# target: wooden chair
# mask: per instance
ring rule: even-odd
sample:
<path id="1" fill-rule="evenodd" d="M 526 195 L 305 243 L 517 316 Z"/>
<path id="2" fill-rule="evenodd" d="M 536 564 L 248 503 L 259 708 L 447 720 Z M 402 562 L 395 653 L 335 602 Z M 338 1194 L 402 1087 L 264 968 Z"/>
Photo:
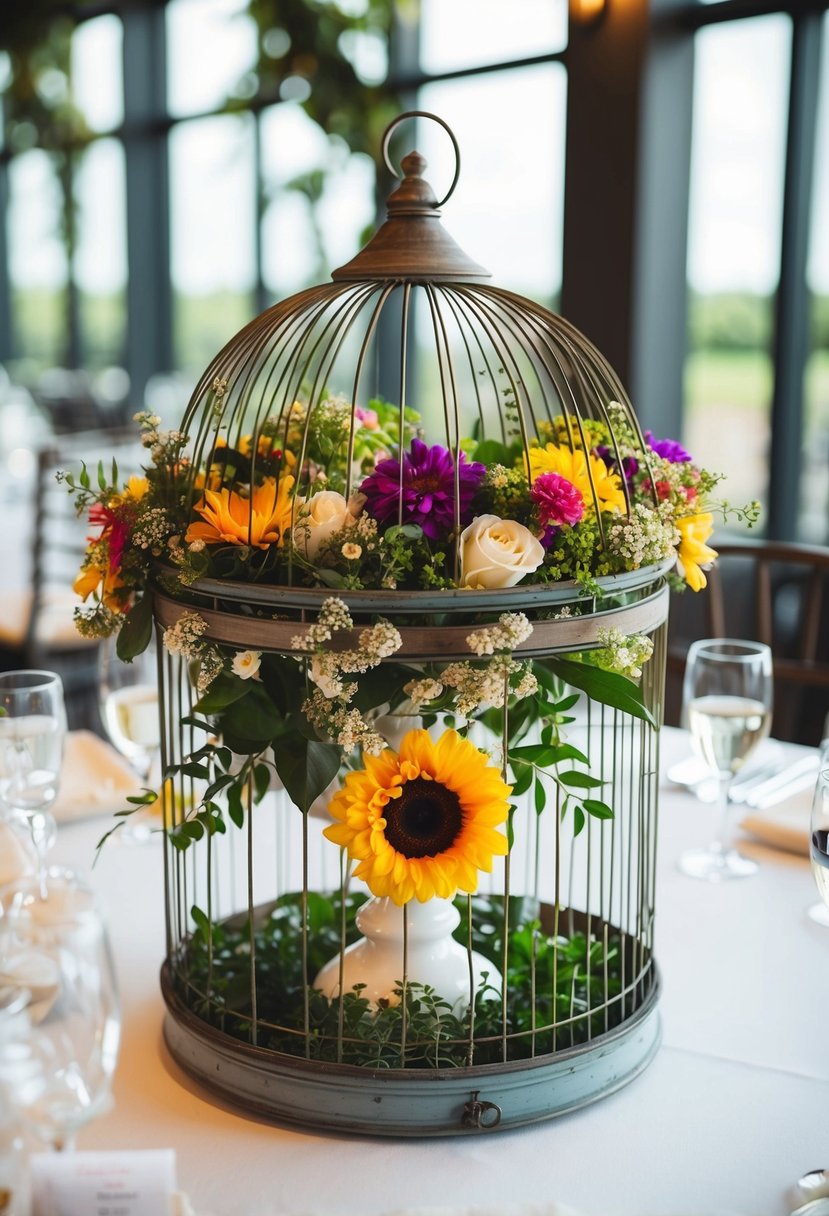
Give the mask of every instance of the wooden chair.
<path id="1" fill-rule="evenodd" d="M 821 740 L 829 711 L 829 548 L 774 542 L 747 541 L 715 543 L 720 558 L 708 574 L 708 588 L 696 594 L 689 592 L 673 597 L 669 633 L 666 721 L 677 723 L 680 717 L 682 680 L 689 643 L 703 637 L 733 637 L 765 642 L 772 647 L 774 659 L 775 707 L 772 731 L 777 738 L 816 745 Z"/>
<path id="2" fill-rule="evenodd" d="M 82 603 L 72 589 L 90 533 L 88 520 L 76 516 L 73 502 L 65 486 L 56 481 L 57 470 L 78 471 L 83 460 L 94 477 L 99 459 L 109 468 L 114 455 L 121 473 L 127 475 L 140 467 L 141 449 L 134 430 L 82 433 L 64 437 L 38 451 L 33 497 L 20 508 L 30 516 L 28 574 L 20 587 L 8 578 L 0 579 L 0 670 L 31 668 L 56 671 L 63 679 L 70 727 L 98 729 L 98 645 L 79 636 L 73 622 L 74 608 Z"/>

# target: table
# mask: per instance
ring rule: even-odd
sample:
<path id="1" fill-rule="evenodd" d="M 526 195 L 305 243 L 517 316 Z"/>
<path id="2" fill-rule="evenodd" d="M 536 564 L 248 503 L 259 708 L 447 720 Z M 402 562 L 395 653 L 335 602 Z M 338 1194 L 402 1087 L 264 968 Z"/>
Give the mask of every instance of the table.
<path id="1" fill-rule="evenodd" d="M 475 1208 L 502 1215 L 521 1203 L 538 1205 L 538 1216 L 568 1205 L 587 1216 L 775 1216 L 788 1212 L 787 1189 L 804 1170 L 829 1165 L 829 1052 L 825 1051 L 829 984 L 829 932 L 807 919 L 806 910 L 817 899 L 807 859 L 761 849 L 761 871 L 752 879 L 711 886 L 681 876 L 674 863 L 682 849 L 705 842 L 714 828 L 715 810 L 662 781 L 660 812 L 656 952 L 663 979 L 663 1043 L 652 1065 L 625 1089 L 584 1110 L 537 1126 L 499 1134 L 418 1142 L 383 1141 L 283 1130 L 243 1116 L 204 1094 L 171 1060 L 162 1041 L 163 1006 L 157 979 L 164 948 L 161 845 L 107 845 L 91 877 L 108 913 L 123 998 L 123 1039 L 112 1113 L 80 1132 L 79 1149 L 175 1148 L 180 1183 L 199 1216 L 370 1216 L 421 1208 Z M 102 820 L 62 826 L 53 859 L 88 871 Z M 662 732 L 662 770 L 688 751 L 687 739 L 678 731 Z"/>

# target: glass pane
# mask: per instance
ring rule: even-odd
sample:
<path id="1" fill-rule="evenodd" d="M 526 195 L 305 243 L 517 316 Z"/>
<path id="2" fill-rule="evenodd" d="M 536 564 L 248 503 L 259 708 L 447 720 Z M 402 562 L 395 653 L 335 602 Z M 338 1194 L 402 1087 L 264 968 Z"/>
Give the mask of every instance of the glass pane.
<path id="1" fill-rule="evenodd" d="M 727 498 L 736 503 L 767 498 L 772 368 L 770 353 L 773 296 L 778 282 L 791 27 L 788 17 L 775 15 L 713 26 L 698 33 L 696 43 L 688 257 L 689 303 L 689 351 L 685 372 L 685 410 L 683 440 L 698 463 L 727 474 Z"/>
<path id="2" fill-rule="evenodd" d="M 123 28 L 120 19 L 114 15 L 105 15 L 81 23 L 73 34 L 71 46 L 71 84 L 73 101 L 82 114 L 91 130 L 98 132 L 108 131 L 118 126 L 123 120 Z"/>
<path id="3" fill-rule="evenodd" d="M 180 124 L 171 131 L 169 149 L 171 204 L 171 264 L 175 309 L 175 347 L 177 367 L 198 371 L 252 315 L 255 280 L 255 198 L 254 121 L 250 115 L 218 117 Z"/>
<path id="4" fill-rule="evenodd" d="M 504 0 L 421 0 L 421 65 L 426 72 L 436 73 L 489 63 L 501 63 L 516 59 L 561 51 L 567 44 L 567 0 L 521 0 L 520 19 L 505 20 Z"/>
<path id="5" fill-rule="evenodd" d="M 28 382 L 43 368 L 62 363 L 65 357 L 67 330 L 66 313 L 68 266 L 63 229 L 64 201 L 55 159 L 39 149 L 13 157 L 9 165 L 10 196 L 8 214 L 8 241 L 15 343 L 18 359 L 15 365 L 15 376 Z"/>
<path id="6" fill-rule="evenodd" d="M 125 294 L 127 275 L 126 237 L 125 171 L 123 147 L 117 140 L 105 139 L 91 145 L 81 159 L 75 174 L 75 193 L 77 225 L 77 246 L 74 261 L 75 280 L 78 288 L 82 340 L 85 364 L 94 369 L 122 363 L 126 328 L 126 305 Z"/>
<path id="7" fill-rule="evenodd" d="M 822 88 L 819 102 L 811 234 L 807 281 L 810 294 L 812 350 L 806 371 L 803 466 L 798 539 L 819 544 L 829 543 L 829 14 L 823 20 L 822 60 L 823 66 Z"/>
<path id="8" fill-rule="evenodd" d="M 192 115 L 220 108 L 228 98 L 241 89 L 240 95 L 250 96 L 255 84 L 248 75 L 255 66 L 257 54 L 257 27 L 247 12 L 247 0 L 171 0 L 166 11 L 168 43 L 167 80 L 169 111 L 174 116 Z"/>
<path id="9" fill-rule="evenodd" d="M 440 115 L 452 127 L 461 149 L 462 167 L 457 189 L 443 209 L 444 225 L 467 253 L 493 273 L 493 283 L 530 296 L 548 306 L 554 304 L 560 293 L 562 255 L 566 72 L 556 63 L 429 85 L 420 91 L 420 107 Z M 445 133 L 436 123 L 420 120 L 416 136 L 407 126 L 405 152 L 416 143 L 430 163 L 425 175 L 441 199 L 450 185 L 455 168 L 454 151 Z"/>
<path id="10" fill-rule="evenodd" d="M 331 271 L 350 259 L 358 251 L 365 228 L 375 221 L 375 170 L 369 157 L 359 154 L 349 155 L 341 141 L 329 139 L 297 104 L 285 103 L 262 111 L 261 126 L 263 186 L 266 204 L 262 225 L 263 282 L 274 299 L 280 299 L 315 283 L 329 279 Z M 324 180 L 316 200 L 320 173 Z"/>

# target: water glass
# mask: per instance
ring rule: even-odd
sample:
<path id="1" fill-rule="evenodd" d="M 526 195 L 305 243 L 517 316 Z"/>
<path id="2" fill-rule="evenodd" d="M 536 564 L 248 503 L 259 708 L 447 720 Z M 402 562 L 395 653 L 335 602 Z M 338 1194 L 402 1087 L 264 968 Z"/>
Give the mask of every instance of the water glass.
<path id="1" fill-rule="evenodd" d="M 769 647 L 762 643 L 729 639 L 707 639 L 693 643 L 689 650 L 683 687 L 683 710 L 694 748 L 719 783 L 720 820 L 718 833 L 709 846 L 685 852 L 679 860 L 680 869 L 688 876 L 709 881 L 746 877 L 756 872 L 756 863 L 738 854 L 730 843 L 729 789 L 731 782 L 758 745 L 769 733 L 772 711 L 772 656 Z"/>

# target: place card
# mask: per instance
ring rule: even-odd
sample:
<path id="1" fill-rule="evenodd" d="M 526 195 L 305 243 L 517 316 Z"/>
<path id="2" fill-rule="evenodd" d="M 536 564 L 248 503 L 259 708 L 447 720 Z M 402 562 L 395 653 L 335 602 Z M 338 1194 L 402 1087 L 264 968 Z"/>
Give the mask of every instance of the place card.
<path id="1" fill-rule="evenodd" d="M 169 1216 L 175 1187 L 175 1154 L 172 1149 L 122 1152 L 75 1152 L 31 1155 L 32 1216 Z"/>

